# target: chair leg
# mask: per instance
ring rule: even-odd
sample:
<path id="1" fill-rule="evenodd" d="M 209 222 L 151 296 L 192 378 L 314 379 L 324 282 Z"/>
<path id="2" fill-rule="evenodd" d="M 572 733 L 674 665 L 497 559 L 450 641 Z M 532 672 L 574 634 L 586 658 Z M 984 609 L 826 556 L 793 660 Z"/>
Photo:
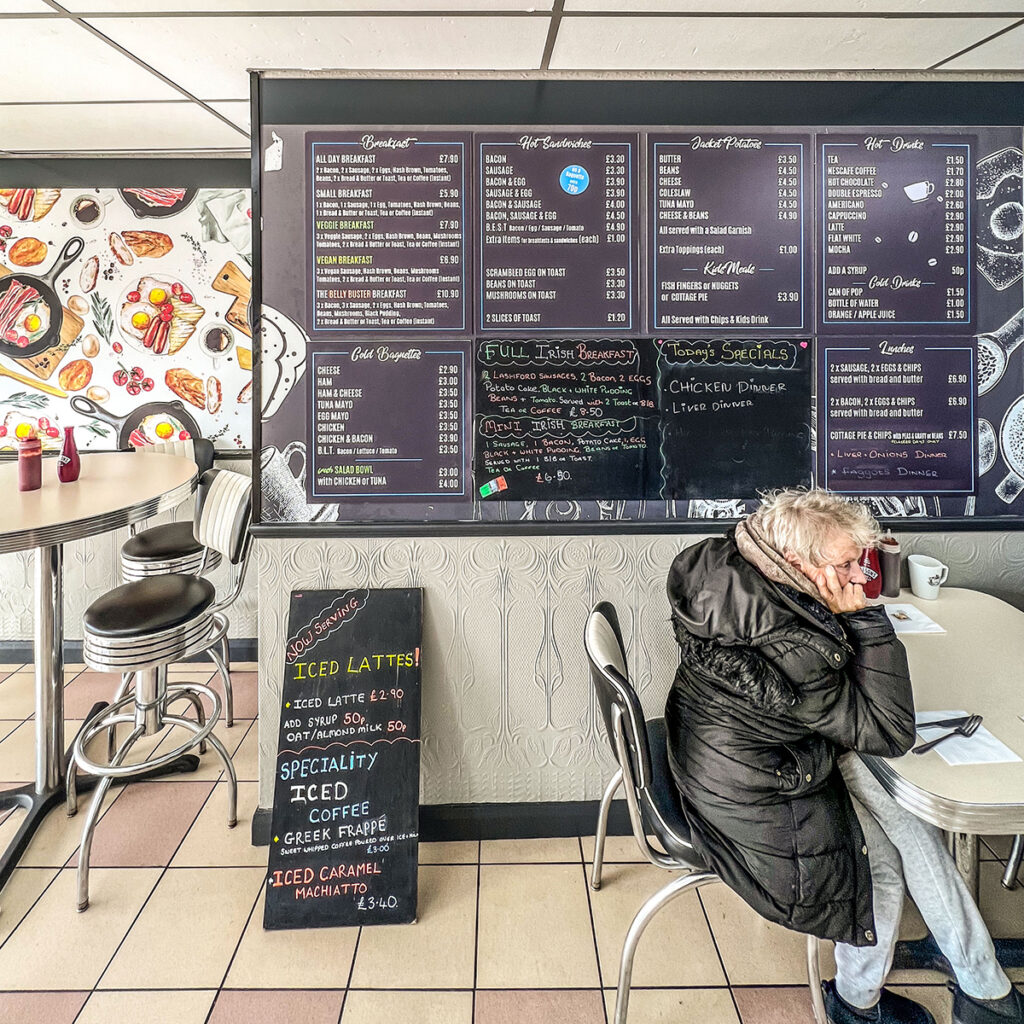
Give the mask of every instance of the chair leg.
<path id="1" fill-rule="evenodd" d="M 817 1024 L 827 1024 L 827 1019 L 821 985 L 819 951 L 819 941 L 816 937 L 807 935 L 807 964 L 808 984 L 813 1014 Z"/>
<path id="2" fill-rule="evenodd" d="M 220 643 L 219 652 L 215 647 L 211 647 L 208 652 L 216 665 L 222 680 L 225 692 L 225 719 L 227 728 L 233 727 L 233 696 L 230 675 L 230 655 L 228 638 L 225 634 Z"/>
<path id="3" fill-rule="evenodd" d="M 1001 883 L 1005 889 L 1012 890 L 1017 887 L 1017 877 L 1024 852 L 1024 835 L 1017 834 L 1014 840 Z"/>
<path id="4" fill-rule="evenodd" d="M 614 1020 L 614 1024 L 625 1024 L 627 1015 L 633 964 L 637 945 L 645 929 L 659 910 L 673 899 L 690 889 L 695 889 L 712 882 L 720 881 L 719 875 L 708 872 L 690 872 L 674 879 L 648 899 L 636 914 L 628 930 L 621 957 Z"/>
<path id="5" fill-rule="evenodd" d="M 78 912 L 84 912 L 89 906 L 88 886 L 89 882 L 89 863 L 93 834 L 104 798 L 113 781 L 112 776 L 104 775 L 98 783 L 86 818 L 79 854 L 79 861 L 77 873 L 78 900 L 77 907 Z M 119 766 L 136 740 L 145 733 L 144 726 L 136 726 L 117 751 L 110 763 L 111 767 Z"/>
<path id="6" fill-rule="evenodd" d="M 167 703 L 167 708 L 176 701 L 181 699 L 188 700 L 191 702 L 196 712 L 197 722 L 200 726 L 204 725 L 206 720 L 205 710 L 200 695 L 191 690 L 185 689 L 172 694 Z M 205 739 L 199 743 L 199 753 L 204 755 L 207 751 L 207 745 Z"/>
<path id="7" fill-rule="evenodd" d="M 612 777 L 603 795 L 600 806 L 595 839 L 594 861 L 592 870 L 591 887 L 594 891 L 600 890 L 603 865 L 604 848 L 607 831 L 608 817 L 612 800 L 622 782 L 622 771 L 619 767 Z"/>
<path id="8" fill-rule="evenodd" d="M 207 739 L 220 758 L 228 774 L 229 790 L 229 804 L 228 827 L 233 829 L 237 824 L 237 776 L 230 756 L 218 737 L 211 731 L 208 735 Z M 188 719 L 176 716 L 164 715 L 164 722 L 176 724 L 192 731 L 198 733 L 202 727 Z"/>

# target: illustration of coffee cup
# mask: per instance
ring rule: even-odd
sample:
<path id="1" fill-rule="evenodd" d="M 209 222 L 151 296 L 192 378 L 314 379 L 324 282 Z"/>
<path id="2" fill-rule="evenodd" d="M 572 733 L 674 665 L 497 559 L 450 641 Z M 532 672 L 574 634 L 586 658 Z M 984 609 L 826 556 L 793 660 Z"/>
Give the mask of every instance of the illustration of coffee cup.
<path id="1" fill-rule="evenodd" d="M 928 181 L 919 181 L 914 183 L 904 186 L 904 192 L 910 201 L 916 203 L 923 201 L 933 194 L 935 190 L 935 186 L 934 182 Z"/>
<path id="2" fill-rule="evenodd" d="M 336 520 L 338 512 L 336 505 L 310 504 L 306 501 L 304 485 L 306 473 L 306 447 L 302 441 L 292 441 L 281 450 L 272 445 L 265 446 L 261 452 L 261 517 L 263 521 L 294 522 L 324 522 Z M 298 472 L 293 469 L 293 461 L 297 455 Z"/>

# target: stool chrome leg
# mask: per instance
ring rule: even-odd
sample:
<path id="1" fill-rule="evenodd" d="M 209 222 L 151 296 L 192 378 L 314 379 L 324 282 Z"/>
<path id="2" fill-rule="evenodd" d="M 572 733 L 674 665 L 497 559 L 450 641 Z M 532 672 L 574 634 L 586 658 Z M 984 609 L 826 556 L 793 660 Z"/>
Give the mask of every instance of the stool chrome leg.
<path id="1" fill-rule="evenodd" d="M 233 727 L 233 696 L 230 675 L 230 656 L 228 640 L 226 634 L 220 642 L 220 651 L 215 647 L 211 647 L 208 652 L 216 665 L 223 682 L 225 693 L 225 723 L 228 728 Z"/>
<path id="2" fill-rule="evenodd" d="M 211 731 L 207 736 L 208 741 L 220 758 L 228 774 L 229 788 L 229 805 L 228 828 L 234 828 L 237 824 L 237 775 L 230 756 L 218 737 Z M 171 723 L 179 725 L 198 734 L 202 727 L 188 719 L 177 716 L 165 715 L 164 719 L 165 723 Z"/>
<path id="3" fill-rule="evenodd" d="M 131 672 L 127 673 L 122 673 L 121 681 L 111 703 L 116 704 L 127 692 L 131 684 L 134 674 Z M 116 727 L 112 725 L 108 733 L 107 753 L 108 761 L 112 761 L 117 748 Z"/>
<path id="4" fill-rule="evenodd" d="M 622 781 L 622 771 L 620 767 L 612 777 L 603 795 L 600 806 L 596 832 L 594 858 L 591 881 L 591 888 L 596 891 L 600 889 L 603 864 L 604 849 L 607 830 L 607 825 L 611 802 Z"/>
<path id="5" fill-rule="evenodd" d="M 1011 890 L 1017 888 L 1017 877 L 1024 852 L 1024 836 L 1018 834 L 1014 838 L 1011 850 L 1001 882 L 1004 888 Z"/>
<path id="6" fill-rule="evenodd" d="M 89 905 L 88 887 L 89 871 L 89 863 L 93 834 L 104 798 L 113 781 L 112 776 L 103 776 L 97 786 L 89 809 L 83 830 L 83 835 L 79 853 L 79 862 L 77 874 L 78 901 L 77 908 L 79 912 L 85 911 Z M 137 724 L 130 734 L 118 749 L 111 764 L 112 768 L 119 766 L 135 741 L 145 733 L 144 727 Z"/>
<path id="7" fill-rule="evenodd" d="M 813 1013 L 816 1024 L 827 1024 L 827 1018 L 821 984 L 819 950 L 817 937 L 807 935 L 807 962 L 808 984 Z"/>
<path id="8" fill-rule="evenodd" d="M 196 712 L 197 721 L 200 726 L 204 725 L 206 720 L 205 711 L 200 697 L 196 692 L 189 689 L 172 689 L 169 692 L 167 704 L 168 709 L 177 700 L 186 699 L 191 702 Z M 199 753 L 204 755 L 207 751 L 206 740 L 202 739 L 199 744 Z"/>

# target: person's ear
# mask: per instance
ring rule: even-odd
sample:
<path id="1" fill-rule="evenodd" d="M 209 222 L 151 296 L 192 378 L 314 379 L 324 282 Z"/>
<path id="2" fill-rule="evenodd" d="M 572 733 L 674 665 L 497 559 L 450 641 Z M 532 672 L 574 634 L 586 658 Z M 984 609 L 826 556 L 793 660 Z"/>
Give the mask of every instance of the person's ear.
<path id="1" fill-rule="evenodd" d="M 799 571 L 803 572 L 802 560 L 791 551 L 784 552 L 784 557 L 787 562 Z"/>

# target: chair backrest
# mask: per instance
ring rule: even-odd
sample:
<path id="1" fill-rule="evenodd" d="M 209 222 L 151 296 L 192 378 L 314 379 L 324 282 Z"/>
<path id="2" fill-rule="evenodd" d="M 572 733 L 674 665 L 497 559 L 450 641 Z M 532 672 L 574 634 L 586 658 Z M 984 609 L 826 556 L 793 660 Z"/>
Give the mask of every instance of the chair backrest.
<path id="1" fill-rule="evenodd" d="M 206 438 L 192 438 L 185 440 L 175 440 L 135 446 L 136 451 L 163 453 L 171 454 L 189 458 L 196 462 L 199 476 L 210 470 L 213 466 L 215 452 L 213 443 Z"/>
<path id="2" fill-rule="evenodd" d="M 199 481 L 193 531 L 196 538 L 203 546 L 217 551 L 236 566 L 247 554 L 252 508 L 251 495 L 252 481 L 250 477 L 229 470 L 211 469 L 202 475 Z"/>
<path id="3" fill-rule="evenodd" d="M 638 697 L 628 678 L 625 655 L 617 614 L 610 602 L 599 602 L 592 611 L 585 626 L 584 645 L 590 665 L 591 678 L 613 750 L 625 776 L 639 789 L 646 789 L 652 777 L 651 756 L 642 708 Z M 616 745 L 616 717 L 622 732 L 629 764 L 622 764 Z"/>

